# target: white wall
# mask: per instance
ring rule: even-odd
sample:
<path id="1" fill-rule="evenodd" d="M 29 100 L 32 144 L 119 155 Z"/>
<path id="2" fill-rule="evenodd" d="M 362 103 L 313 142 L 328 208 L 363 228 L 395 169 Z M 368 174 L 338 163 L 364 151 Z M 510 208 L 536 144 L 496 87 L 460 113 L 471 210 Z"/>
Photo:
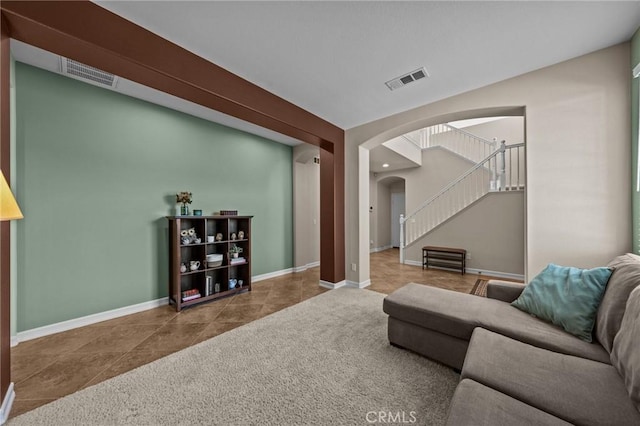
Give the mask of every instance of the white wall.
<path id="1" fill-rule="evenodd" d="M 526 275 L 534 276 L 549 262 L 584 267 L 603 265 L 615 256 L 631 249 L 630 184 L 630 48 L 628 42 L 488 86 L 349 129 L 345 135 L 347 263 L 362 264 L 355 273 L 347 270 L 347 280 L 359 282 L 368 280 L 368 234 L 368 225 L 360 228 L 360 221 L 368 221 L 368 215 L 361 214 L 358 205 L 361 196 L 368 203 L 368 191 L 358 192 L 358 172 L 368 173 L 368 164 L 358 164 L 359 151 L 363 146 L 369 148 L 406 132 L 437 123 L 486 115 L 518 115 L 525 111 L 527 155 L 526 232 Z"/>
<path id="2" fill-rule="evenodd" d="M 525 135 L 524 128 L 524 117 L 517 117 L 505 117 L 500 119 L 463 128 L 462 130 L 469 132 L 484 139 L 491 140 L 495 137 L 498 141 L 505 140 L 507 145 L 523 143 Z"/>
<path id="3" fill-rule="evenodd" d="M 319 148 L 310 145 L 305 144 L 294 147 L 293 154 L 293 174 L 294 238 L 294 269 L 300 270 L 310 265 L 320 261 L 320 232 L 319 219 L 320 179 L 319 164 L 314 163 L 313 158 L 319 156 Z"/>

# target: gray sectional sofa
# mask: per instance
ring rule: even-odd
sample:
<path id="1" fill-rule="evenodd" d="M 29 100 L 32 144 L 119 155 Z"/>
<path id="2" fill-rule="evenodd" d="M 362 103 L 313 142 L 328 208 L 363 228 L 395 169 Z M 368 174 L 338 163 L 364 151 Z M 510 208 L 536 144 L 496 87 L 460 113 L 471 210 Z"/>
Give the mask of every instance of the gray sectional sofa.
<path id="1" fill-rule="evenodd" d="M 522 291 L 525 286 L 501 281 L 489 281 L 486 298 L 440 289 L 418 284 L 409 284 L 386 297 L 382 308 L 388 315 L 388 335 L 391 343 L 429 357 L 461 371 L 461 379 L 451 403 L 447 425 L 640 425 L 640 256 L 626 254 L 615 259 L 608 265 L 614 270 L 598 309 L 592 343 L 588 343 L 553 325 L 519 310 L 510 304 Z"/>

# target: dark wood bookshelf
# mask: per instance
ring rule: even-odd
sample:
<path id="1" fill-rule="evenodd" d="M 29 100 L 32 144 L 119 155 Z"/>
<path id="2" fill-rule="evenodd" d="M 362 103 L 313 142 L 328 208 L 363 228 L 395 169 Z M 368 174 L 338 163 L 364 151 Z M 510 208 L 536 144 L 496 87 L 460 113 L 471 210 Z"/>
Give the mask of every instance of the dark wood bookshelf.
<path id="1" fill-rule="evenodd" d="M 251 291 L 251 222 L 252 216 L 168 216 L 169 230 L 169 303 L 175 306 L 176 312 L 184 308 L 205 303 L 246 291 Z M 246 262 L 231 264 L 230 250 L 235 244 L 243 249 L 241 255 Z M 194 242 L 183 243 L 181 232 L 192 228 L 195 230 L 195 235 L 202 240 L 198 243 Z M 222 255 L 222 263 L 218 266 L 208 266 L 206 259 L 209 254 Z M 201 297 L 184 301 L 182 293 L 191 290 L 197 290 Z M 242 287 L 229 288 L 231 279 L 243 280 Z M 231 239 L 232 234 L 237 234 L 244 231 L 244 239 Z M 197 270 L 190 270 L 190 264 L 192 262 L 201 262 Z M 222 240 L 215 242 L 216 234 L 222 234 Z M 188 268 L 184 273 L 180 270 L 182 263 Z M 214 236 L 214 242 L 208 242 L 207 236 Z M 207 287 L 208 276 L 211 283 L 211 288 Z M 216 284 L 219 284 L 219 291 L 215 292 Z"/>

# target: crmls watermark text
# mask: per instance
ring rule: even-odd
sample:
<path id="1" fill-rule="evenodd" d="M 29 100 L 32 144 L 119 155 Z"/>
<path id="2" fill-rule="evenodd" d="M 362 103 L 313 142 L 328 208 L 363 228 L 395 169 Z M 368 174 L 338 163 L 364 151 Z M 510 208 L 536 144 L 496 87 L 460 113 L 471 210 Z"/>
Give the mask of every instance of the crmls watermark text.
<path id="1" fill-rule="evenodd" d="M 370 411 L 366 413 L 366 421 L 371 424 L 379 423 L 382 424 L 411 424 L 416 423 L 417 420 L 415 411 L 411 411 L 407 412 L 403 411 L 398 411 L 394 412 L 390 411 Z"/>

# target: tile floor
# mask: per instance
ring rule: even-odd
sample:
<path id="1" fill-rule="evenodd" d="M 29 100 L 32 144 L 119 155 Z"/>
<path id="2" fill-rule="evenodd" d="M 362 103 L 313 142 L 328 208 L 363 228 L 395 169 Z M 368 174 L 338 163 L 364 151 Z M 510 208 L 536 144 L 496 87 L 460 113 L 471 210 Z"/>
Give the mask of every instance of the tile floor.
<path id="1" fill-rule="evenodd" d="M 16 416 L 84 388 L 98 383 L 247 323 L 253 321 L 327 291 L 318 285 L 320 268 L 254 283 L 252 291 L 175 313 L 173 307 L 165 306 L 72 330 L 20 343 L 12 349 L 12 380 L 15 384 L 16 397 L 10 416 Z M 387 294 L 409 282 L 416 282 L 468 293 L 479 276 L 473 274 L 462 275 L 458 273 L 438 270 L 423 270 L 419 267 L 399 264 L 397 248 L 371 255 L 371 284 L 367 289 Z"/>

